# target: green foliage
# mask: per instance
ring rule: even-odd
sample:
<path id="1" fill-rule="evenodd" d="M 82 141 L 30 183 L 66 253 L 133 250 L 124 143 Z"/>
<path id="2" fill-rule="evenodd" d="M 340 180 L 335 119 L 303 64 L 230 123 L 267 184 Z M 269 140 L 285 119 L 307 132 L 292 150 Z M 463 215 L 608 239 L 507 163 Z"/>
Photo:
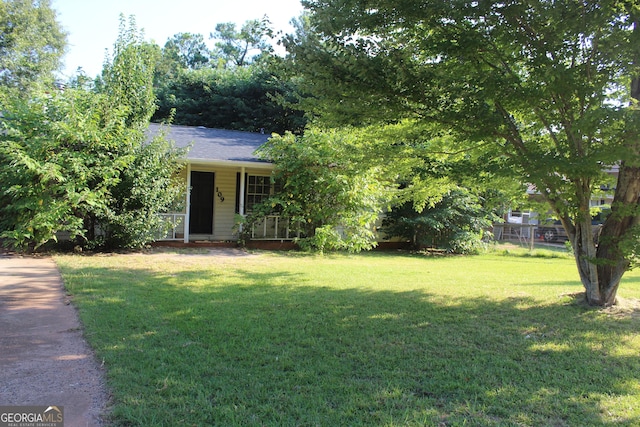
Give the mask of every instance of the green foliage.
<path id="1" fill-rule="evenodd" d="M 155 53 L 152 46 L 144 42 L 142 34 L 137 31 L 134 18 L 130 19 L 129 28 L 125 24 L 125 19 L 121 17 L 120 34 L 114 46 L 113 58 L 110 62 L 106 62 L 103 70 L 104 90 L 111 102 L 122 107 L 126 111 L 125 124 L 134 137 L 130 140 L 120 142 L 132 160 L 128 166 L 120 171 L 119 181 L 111 190 L 111 198 L 107 211 L 96 219 L 103 233 L 105 247 L 139 247 L 152 240 L 157 233 L 163 229 L 163 222 L 156 214 L 167 210 L 174 202 L 181 191 L 176 175 L 179 169 L 178 161 L 182 152 L 173 148 L 161 133 L 148 142 L 146 131 L 150 119 L 156 109 L 153 88 L 154 63 Z"/>
<path id="2" fill-rule="evenodd" d="M 118 40 L 113 61 L 105 67 L 103 88 L 97 94 L 82 87 L 34 92 L 30 98 L 11 96 L 5 101 L 0 145 L 0 236 L 9 239 L 5 242 L 20 249 L 34 249 L 66 233 L 79 244 L 90 247 L 138 247 L 149 241 L 161 225 L 156 214 L 168 208 L 178 191 L 174 181 L 180 153 L 159 137 L 147 143 L 146 127 L 153 109 L 152 76 L 143 45 L 131 37 L 136 31 L 130 28 Z"/>
<path id="3" fill-rule="evenodd" d="M 274 132 L 283 133 L 287 131 L 301 132 L 305 123 L 301 113 L 281 105 L 278 98 L 291 99 L 295 89 L 290 81 L 280 78 L 276 71 L 264 64 L 258 64 L 248 67 L 228 69 L 214 68 L 204 68 L 196 70 L 181 70 L 171 81 L 157 81 L 159 108 L 153 119 L 157 121 L 167 118 L 175 110 L 174 124 L 178 124 L 258 132 L 262 130 L 268 133 Z"/>
<path id="4" fill-rule="evenodd" d="M 201 34 L 182 33 L 178 33 L 168 40 L 165 44 L 162 50 L 162 54 L 165 59 L 174 63 L 181 68 L 196 69 L 201 68 L 209 63 L 209 51 Z"/>
<path id="5" fill-rule="evenodd" d="M 122 125 L 122 111 L 111 107 L 103 96 L 94 95 L 74 90 L 68 90 L 64 92 L 42 93 L 27 101 L 15 97 L 6 105 L 8 111 L 2 121 L 3 135 L 0 147 L 0 212 L 0 228 L 2 236 L 10 239 L 10 243 L 19 248 L 36 248 L 54 238 L 57 232 L 68 232 L 72 237 L 85 235 L 84 220 L 88 215 L 96 215 L 105 211 L 110 189 L 119 180 L 118 171 L 128 166 L 132 158 L 118 155 L 118 145 L 127 137 L 126 130 Z"/>
<path id="6" fill-rule="evenodd" d="M 579 6 L 572 2 L 539 2 L 534 5 L 516 4 L 502 7 L 496 1 L 477 4 L 456 1 L 408 2 L 399 8 L 394 2 L 379 0 L 364 5 L 345 6 L 349 1 L 309 1 L 314 28 L 320 33 L 305 44 L 289 46 L 305 77 L 306 89 L 318 96 L 306 99 L 306 105 L 326 121 L 341 124 L 368 121 L 383 122 L 416 116 L 450 130 L 459 140 L 496 142 L 492 152 L 509 155 L 511 167 L 516 169 L 554 199 L 571 197 L 571 179 L 567 184 L 561 176 L 575 176 L 595 188 L 601 178 L 602 162 L 609 164 L 621 158 L 621 109 L 608 98 L 624 72 L 631 72 L 632 48 L 624 10 L 619 9 L 618 2 L 589 2 Z M 557 200 L 557 210 L 567 205 Z M 532 21 L 523 24 L 524 17 L 531 17 Z"/>
<path id="7" fill-rule="evenodd" d="M 269 41 L 273 36 L 273 31 L 270 22 L 266 16 L 261 19 L 249 20 L 244 23 L 239 32 L 236 28 L 235 23 L 230 22 L 217 24 L 214 32 L 210 34 L 210 38 L 218 40 L 216 43 L 217 52 L 214 54 L 222 61 L 224 65 L 230 65 L 240 67 L 250 64 L 262 55 L 272 53 L 272 48 Z M 252 52 L 254 56 L 249 56 Z"/>
<path id="8" fill-rule="evenodd" d="M 302 132 L 306 123 L 302 112 L 292 106 L 298 97 L 295 82 L 295 74 L 280 56 L 274 55 L 271 45 L 273 34 L 267 17 L 260 20 L 250 20 L 245 22 L 239 31 L 233 23 L 220 23 L 211 35 L 216 41 L 216 48 L 209 52 L 201 34 L 179 33 L 170 38 L 162 49 L 155 46 L 156 61 L 154 83 L 159 108 L 153 116 L 153 121 L 165 121 L 175 109 L 173 123 L 177 124 L 269 133 Z"/>
<path id="9" fill-rule="evenodd" d="M 321 251 L 327 250 L 344 249 L 355 252 L 373 247 L 376 243 L 373 226 L 389 197 L 390 184 L 380 179 L 378 170 L 358 161 L 358 142 L 355 136 L 347 130 L 339 131 L 323 131 L 309 128 L 303 136 L 297 137 L 290 133 L 272 138 L 259 150 L 259 155 L 276 164 L 274 177 L 283 190 L 267 201 L 259 215 L 274 210 L 301 227 L 304 237 L 299 243 L 304 247 Z"/>
<path id="10" fill-rule="evenodd" d="M 416 211 L 412 205 L 408 203 L 395 208 L 385 216 L 382 231 L 390 237 L 398 236 L 410 240 L 416 248 L 432 248 L 443 249 L 452 253 L 477 253 L 483 246 L 483 233 L 496 218 L 492 213 L 482 206 L 479 199 L 466 190 L 458 189 L 449 192 L 438 202 L 420 212 Z"/>
<path id="11" fill-rule="evenodd" d="M 620 151 L 624 140 L 621 104 L 628 101 L 628 89 L 619 103 L 611 102 L 612 91 L 624 88 L 619 85 L 621 76 L 633 72 L 634 46 L 629 40 L 628 14 L 615 2 L 543 2 L 502 6 L 498 3 L 438 2 L 407 2 L 400 8 L 393 2 L 378 0 L 364 6 L 344 7 L 351 2 L 309 1 L 314 28 L 320 33 L 314 38 L 301 39 L 307 44 L 289 46 L 307 80 L 305 88 L 317 96 L 308 98 L 305 105 L 325 120 L 334 123 L 383 122 L 416 116 L 450 130 L 460 140 L 494 142 L 493 153 L 508 156 L 507 167 L 516 169 L 522 178 L 536 184 L 560 215 L 576 215 L 585 189 L 598 188 L 603 179 L 602 164 L 610 164 L 631 154 Z M 524 25 L 524 16 L 533 19 Z"/>
<path id="12" fill-rule="evenodd" d="M 61 59 L 66 45 L 66 34 L 56 20 L 56 13 L 52 10 L 49 0 L 1 0 L 0 5 L 0 86 L 3 90 L 10 89 L 16 89 L 16 95 L 42 79 L 52 79 L 51 73 L 59 68 Z"/>
<path id="13" fill-rule="evenodd" d="M 456 142 L 447 135 L 409 120 L 383 127 L 347 128 L 337 131 L 322 131 L 317 128 L 308 128 L 304 136 L 296 139 L 291 135 L 272 139 L 263 150 L 267 159 L 276 163 L 276 177 L 284 186 L 283 192 L 272 199 L 264 211 L 257 212 L 253 219 L 258 220 L 272 210 L 285 211 L 295 221 L 306 225 L 303 230 L 307 239 L 301 241 L 301 246 L 319 249 L 351 249 L 340 236 L 346 233 L 355 248 L 365 248 L 372 237 L 368 228 L 361 225 L 368 221 L 358 221 L 359 212 L 376 217 L 390 205 L 411 212 L 411 216 L 418 217 L 427 209 L 431 216 L 445 205 L 458 203 L 453 209 L 457 215 L 466 217 L 469 222 L 464 224 L 449 212 L 443 212 L 438 224 L 441 240 L 426 242 L 422 235 L 417 245 L 445 245 L 448 250 L 459 252 L 475 251 L 490 211 L 499 212 L 516 194 L 523 195 L 523 189 L 512 180 L 488 170 L 480 173 L 477 159 L 465 152 L 455 153 Z M 483 198 L 483 207 L 478 206 L 463 186 Z M 414 230 L 388 235 L 416 238 Z M 449 228 L 454 231 L 448 234 L 442 230 Z"/>
<path id="14" fill-rule="evenodd" d="M 386 179 L 402 184 L 401 189 L 395 195 L 394 204 L 399 205 L 410 202 L 416 211 L 420 212 L 427 207 L 432 207 L 451 191 L 463 187 L 482 197 L 484 206 L 497 212 L 515 203 L 519 204 L 526 201 L 526 187 L 514 177 L 513 171 L 505 167 L 505 159 L 496 156 L 481 145 L 470 148 L 466 141 L 458 139 L 454 133 L 428 122 L 411 119 L 406 119 L 398 122 L 384 125 L 373 125 L 362 128 L 352 129 L 351 132 L 358 135 L 359 162 L 365 162 L 372 167 L 376 165 Z"/>
<path id="15" fill-rule="evenodd" d="M 134 17 L 130 17 L 129 27 L 121 14 L 119 35 L 114 45 L 111 59 L 106 59 L 102 73 L 103 85 L 102 89 L 115 105 L 127 108 L 126 126 L 145 128 L 156 108 L 153 88 L 154 60 L 156 56 L 153 47 L 144 41 L 142 32 L 138 32 Z"/>
<path id="16" fill-rule="evenodd" d="M 152 241 L 168 227 L 157 213 L 180 209 L 175 205 L 185 190 L 177 175 L 182 166 L 179 161 L 185 153 L 181 150 L 177 150 L 166 139 L 163 132 L 147 142 L 145 134 L 138 137 L 132 153 L 133 160 L 129 166 L 121 172 L 120 181 L 112 190 L 109 208 L 104 217 L 97 219 L 104 229 L 106 246 L 118 248 L 139 248 Z"/>

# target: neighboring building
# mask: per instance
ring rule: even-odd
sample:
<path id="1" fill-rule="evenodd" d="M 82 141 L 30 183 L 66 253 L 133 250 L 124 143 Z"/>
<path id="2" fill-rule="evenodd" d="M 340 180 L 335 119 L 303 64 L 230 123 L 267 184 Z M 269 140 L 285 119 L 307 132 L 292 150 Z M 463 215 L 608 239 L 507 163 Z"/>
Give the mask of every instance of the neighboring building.
<path id="1" fill-rule="evenodd" d="M 188 148 L 182 175 L 185 183 L 184 203 L 186 208 L 181 212 L 163 214 L 174 222 L 174 227 L 167 236 L 162 236 L 161 240 L 179 240 L 186 243 L 197 241 L 225 241 L 238 239 L 234 229 L 237 214 L 243 215 L 251 211 L 252 206 L 260 202 L 273 192 L 270 177 L 274 164 L 258 159 L 254 152 L 269 139 L 269 135 L 257 133 L 173 125 L 167 127 L 167 139 L 174 142 L 177 147 Z M 278 231 L 282 232 L 280 238 L 284 237 L 285 230 L 281 227 L 270 225 L 269 233 L 261 233 L 259 238 L 278 238 Z M 150 135 L 158 134 L 162 125 L 150 124 Z"/>

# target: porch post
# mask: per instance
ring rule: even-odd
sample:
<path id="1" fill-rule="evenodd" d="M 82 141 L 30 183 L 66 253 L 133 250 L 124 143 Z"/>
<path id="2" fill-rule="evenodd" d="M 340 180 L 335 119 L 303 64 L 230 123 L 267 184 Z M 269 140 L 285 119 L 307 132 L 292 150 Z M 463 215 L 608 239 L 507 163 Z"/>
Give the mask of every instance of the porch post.
<path id="1" fill-rule="evenodd" d="M 245 176 L 246 170 L 244 166 L 242 166 L 241 169 L 240 179 L 239 200 L 239 214 L 242 216 L 246 215 L 245 214 L 245 189 L 246 185 L 245 180 Z M 240 231 L 242 231 L 242 223 L 240 226 Z"/>
<path id="2" fill-rule="evenodd" d="M 186 169 L 187 174 L 186 189 L 186 200 L 185 209 L 184 230 L 184 243 L 189 243 L 190 214 L 191 189 L 191 163 L 189 162 Z"/>

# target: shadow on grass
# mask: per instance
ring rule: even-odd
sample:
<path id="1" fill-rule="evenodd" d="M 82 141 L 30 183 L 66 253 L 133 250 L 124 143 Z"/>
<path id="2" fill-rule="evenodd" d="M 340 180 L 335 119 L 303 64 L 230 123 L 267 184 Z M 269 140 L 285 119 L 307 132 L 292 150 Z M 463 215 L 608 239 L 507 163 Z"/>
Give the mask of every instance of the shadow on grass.
<path id="1" fill-rule="evenodd" d="M 111 420 L 115 425 L 459 425 L 637 425 L 640 421 L 637 408 L 640 361 L 637 351 L 627 351 L 624 342 L 638 331 L 638 319 L 614 319 L 572 303 L 570 299 L 542 307 L 526 297 L 496 301 L 482 298 L 444 300 L 424 292 L 388 292 L 308 286 L 303 276 L 285 272 L 257 273 L 232 267 L 222 278 L 207 270 L 161 275 L 142 269 L 75 269 L 67 267 L 64 272 L 68 288 L 74 293 L 89 340 L 106 367 L 116 403 Z M 205 286 L 189 285 L 205 276 L 209 283 Z"/>

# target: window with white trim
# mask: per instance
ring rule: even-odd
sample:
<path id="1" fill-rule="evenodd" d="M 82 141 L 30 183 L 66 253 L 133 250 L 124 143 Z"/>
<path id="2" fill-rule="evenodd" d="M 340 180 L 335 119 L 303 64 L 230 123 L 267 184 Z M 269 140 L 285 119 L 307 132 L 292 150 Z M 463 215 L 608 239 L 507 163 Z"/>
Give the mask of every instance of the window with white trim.
<path id="1" fill-rule="evenodd" d="M 271 195 L 273 187 L 269 176 L 262 176 L 250 175 L 247 177 L 246 194 L 246 201 L 245 208 L 247 212 L 251 212 L 253 210 L 253 206 L 259 204 Z"/>
<path id="2" fill-rule="evenodd" d="M 278 182 L 274 183 L 271 176 L 253 175 L 245 174 L 244 189 L 244 214 L 249 213 L 253 210 L 253 206 L 262 202 L 270 196 L 280 191 L 281 187 Z M 236 181 L 236 201 L 235 212 L 240 213 L 241 174 L 237 172 Z"/>

